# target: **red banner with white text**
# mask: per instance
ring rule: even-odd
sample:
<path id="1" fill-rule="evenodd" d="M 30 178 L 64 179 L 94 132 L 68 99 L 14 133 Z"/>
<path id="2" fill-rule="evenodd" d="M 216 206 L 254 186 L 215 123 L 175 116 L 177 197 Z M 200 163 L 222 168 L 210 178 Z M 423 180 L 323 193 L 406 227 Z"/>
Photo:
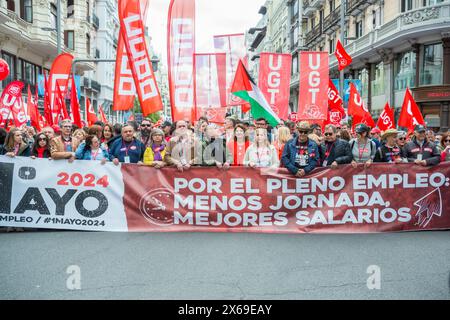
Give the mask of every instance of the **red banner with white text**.
<path id="1" fill-rule="evenodd" d="M 316 121 L 327 120 L 328 106 L 329 69 L 329 57 L 327 52 L 300 52 L 300 62 L 299 71 L 300 76 L 299 87 L 300 85 L 299 92 L 298 119 L 303 120 Z"/>
<path id="2" fill-rule="evenodd" d="M 149 53 L 147 47 L 145 37 L 145 28 L 142 18 L 140 4 L 138 0 L 119 0 L 119 9 L 120 31 L 123 38 L 128 56 L 128 60 L 134 80 L 136 90 L 144 117 L 155 112 L 163 110 L 163 106 L 160 94 L 153 71 Z"/>
<path id="3" fill-rule="evenodd" d="M 258 87 L 260 88 L 271 107 L 273 111 L 277 114 L 280 119 L 287 120 L 289 112 L 289 106 L 290 86 L 291 76 L 292 58 L 291 54 L 261 53 L 260 56 L 260 63 Z"/>
<path id="4" fill-rule="evenodd" d="M 22 97 L 21 93 L 24 86 L 23 82 L 19 81 L 14 81 L 9 83 L 3 91 L 0 100 L 0 127 L 8 127 L 12 124 L 17 127 L 20 127 L 27 122 L 27 115 L 24 109 L 23 104 Z M 9 120 L 13 120 L 13 123 L 9 123 L 8 124 Z"/>
<path id="5" fill-rule="evenodd" d="M 50 108 L 52 115 L 51 119 L 58 118 L 60 110 L 55 110 L 57 109 L 55 105 L 59 96 L 65 97 L 67 91 L 68 83 L 72 67 L 72 63 L 74 58 L 71 54 L 63 53 L 58 56 L 54 61 L 51 68 L 47 84 L 49 92 L 49 100 Z M 57 86 L 59 87 L 59 92 L 57 87 Z"/>
<path id="6" fill-rule="evenodd" d="M 169 8 L 167 46 L 168 46 L 168 74 L 172 117 L 173 121 L 186 120 L 194 121 L 195 112 L 194 97 L 194 64 L 195 42 L 195 0 L 172 0 Z"/>
<path id="7" fill-rule="evenodd" d="M 195 168 L 181 173 L 174 168 L 158 169 L 130 164 L 116 166 L 111 163 L 103 165 L 96 161 L 76 161 L 69 165 L 67 161 L 53 161 L 21 157 L 11 158 L 0 155 L 0 226 L 4 226 L 102 231 L 138 232 L 248 232 L 271 233 L 367 233 L 450 229 L 449 162 L 426 168 L 412 164 L 374 164 L 367 169 L 345 165 L 336 170 L 325 168 L 316 169 L 305 178 L 296 178 L 284 169 L 265 170 L 234 167 L 226 171 L 215 168 Z M 27 179 L 21 178 L 25 171 Z"/>
<path id="8" fill-rule="evenodd" d="M 128 54 L 125 46 L 123 37 L 120 31 L 117 41 L 117 48 L 115 70 L 114 92 L 113 103 L 113 111 L 125 110 L 129 110 L 133 108 L 136 91 L 134 80 L 128 59 Z M 141 0 L 140 3 L 141 9 L 141 13 L 143 13 L 143 21 L 146 21 L 148 9 L 148 0 Z"/>
<path id="9" fill-rule="evenodd" d="M 226 53 L 207 53 L 205 54 L 194 54 L 195 68 L 195 91 L 196 119 L 202 116 L 206 116 L 210 122 L 217 123 L 224 123 L 227 110 L 225 106 L 222 105 L 222 101 L 226 95 L 225 87 L 218 86 L 220 79 L 226 77 Z"/>

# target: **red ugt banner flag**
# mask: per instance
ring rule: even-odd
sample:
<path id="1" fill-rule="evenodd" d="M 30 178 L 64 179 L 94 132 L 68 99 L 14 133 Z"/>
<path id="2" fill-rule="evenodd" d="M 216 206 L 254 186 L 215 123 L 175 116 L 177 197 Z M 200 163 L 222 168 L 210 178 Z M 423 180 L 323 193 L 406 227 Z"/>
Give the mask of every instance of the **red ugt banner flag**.
<path id="1" fill-rule="evenodd" d="M 92 126 L 94 123 L 98 121 L 95 111 L 89 99 L 90 98 L 86 98 L 86 118 L 88 125 L 88 126 Z"/>
<path id="2" fill-rule="evenodd" d="M 289 108 L 290 84 L 292 59 L 291 54 L 261 53 L 260 56 L 260 65 L 258 85 L 275 113 L 277 114 L 279 118 L 285 120 L 288 118 Z"/>
<path id="3" fill-rule="evenodd" d="M 3 91 L 0 100 L 0 111 L 1 115 L 0 120 L 0 126 L 5 127 L 11 115 L 13 116 L 15 126 L 19 128 L 22 124 L 26 123 L 27 119 L 23 106 L 21 95 L 22 90 L 25 85 L 20 81 L 14 81 L 9 83 Z"/>
<path id="4" fill-rule="evenodd" d="M 176 121 L 188 119 L 192 121 L 195 115 L 194 96 L 194 64 L 195 42 L 195 0 L 172 0 L 169 7 L 168 28 L 168 74 L 172 115 L 173 122 Z"/>
<path id="5" fill-rule="evenodd" d="M 352 59 L 350 55 L 346 52 L 341 42 L 338 39 L 335 53 L 338 63 L 338 67 L 339 71 L 343 70 L 344 69 L 349 65 L 352 63 Z"/>
<path id="6" fill-rule="evenodd" d="M 307 120 L 314 121 L 327 119 L 328 107 L 329 66 L 329 57 L 327 52 L 300 52 L 300 76 L 299 103 L 298 107 L 299 113 L 299 120 Z"/>
<path id="7" fill-rule="evenodd" d="M 398 126 L 408 128 L 409 133 L 410 132 L 414 131 L 414 127 L 419 124 L 425 125 L 425 122 L 418 106 L 411 94 L 409 88 L 407 88 L 401 112 L 398 123 Z"/>
<path id="8" fill-rule="evenodd" d="M 56 110 L 55 103 L 60 102 L 56 100 L 60 94 L 63 100 L 66 94 L 69 78 L 71 72 L 72 64 L 74 58 L 71 54 L 63 53 L 58 56 L 54 61 L 52 65 L 48 81 L 47 87 L 49 91 L 49 102 L 52 115 L 49 122 L 53 121 L 53 119 L 58 118 L 60 109 Z M 57 86 L 61 92 L 59 95 L 58 90 Z"/>
<path id="9" fill-rule="evenodd" d="M 381 114 L 379 118 L 377 124 L 377 126 L 381 131 L 385 131 L 389 129 L 394 129 L 395 127 L 394 115 L 394 111 L 391 107 L 390 109 L 389 103 L 386 103 L 384 110 Z"/>
<path id="10" fill-rule="evenodd" d="M 114 92 L 113 103 L 113 111 L 125 110 L 129 110 L 133 108 L 136 91 L 134 80 L 128 59 L 128 55 L 121 32 L 119 32 L 115 70 Z M 146 21 L 148 8 L 148 0 L 140 0 L 141 12 L 143 12 L 143 21 Z"/>
<path id="11" fill-rule="evenodd" d="M 163 105 L 152 67 L 145 39 L 144 25 L 142 19 L 139 0 L 119 0 L 119 18 L 121 26 L 121 34 L 124 39 L 125 46 L 128 54 L 128 58 L 138 95 L 141 108 L 144 115 L 145 116 L 158 111 L 163 110 Z"/>

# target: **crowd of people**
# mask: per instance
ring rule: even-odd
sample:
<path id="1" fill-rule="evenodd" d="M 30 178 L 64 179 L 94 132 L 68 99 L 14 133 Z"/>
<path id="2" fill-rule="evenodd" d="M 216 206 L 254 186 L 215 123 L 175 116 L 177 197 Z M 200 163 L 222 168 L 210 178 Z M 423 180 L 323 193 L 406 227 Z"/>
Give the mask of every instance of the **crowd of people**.
<path id="1" fill-rule="evenodd" d="M 354 167 L 369 167 L 373 162 L 398 163 L 412 163 L 423 166 L 432 166 L 444 161 L 450 161 L 450 132 L 436 133 L 421 125 L 416 126 L 413 134 L 391 129 L 382 132 L 377 128 L 370 128 L 364 124 L 357 124 L 353 132 L 346 123 L 340 126 L 328 125 L 324 127 L 304 121 L 296 123 L 286 122 L 272 129 L 264 118 L 256 119 L 255 123 L 243 122 L 229 116 L 222 127 L 211 123 L 205 118 L 201 118 L 194 124 L 187 120 L 183 120 L 173 123 L 165 122 L 158 127 L 148 119 L 144 119 L 140 124 L 134 121 L 114 125 L 97 122 L 92 127 L 78 128 L 69 120 L 63 120 L 59 126 L 47 127 L 38 132 L 32 127 L 12 128 L 9 132 L 0 128 L 0 154 L 12 157 L 48 158 L 54 160 L 66 159 L 70 162 L 76 160 L 97 161 L 101 164 L 111 162 L 117 165 L 121 163 L 130 163 L 157 168 L 175 167 L 180 171 L 189 170 L 192 166 L 217 167 L 225 170 L 233 166 L 246 166 L 252 168 L 272 168 L 285 167 L 295 176 L 304 177 L 317 167 L 329 167 L 333 169 L 345 164 L 350 164 Z"/>

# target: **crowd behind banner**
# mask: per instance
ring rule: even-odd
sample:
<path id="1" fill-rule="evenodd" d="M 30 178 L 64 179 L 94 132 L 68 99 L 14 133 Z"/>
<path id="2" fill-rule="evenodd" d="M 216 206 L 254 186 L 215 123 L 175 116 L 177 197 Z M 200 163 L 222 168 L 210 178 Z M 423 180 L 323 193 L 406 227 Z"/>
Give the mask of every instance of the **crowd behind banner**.
<path id="1" fill-rule="evenodd" d="M 205 118 L 200 118 L 195 124 L 185 121 L 152 123 L 148 118 L 139 123 L 130 120 L 125 124 L 111 124 L 99 122 L 90 127 L 78 128 L 69 120 L 62 120 L 59 126 L 45 127 L 38 133 L 34 127 L 25 125 L 19 128 L 11 128 L 9 132 L 0 127 L 0 155 L 11 157 L 47 158 L 55 161 L 64 159 L 70 162 L 76 160 L 96 161 L 101 165 L 112 161 L 116 166 L 120 163 L 132 163 L 159 169 L 167 166 L 175 167 L 182 172 L 194 166 L 217 167 L 226 170 L 232 166 L 245 166 L 251 168 L 286 167 L 295 177 L 304 177 L 317 167 L 328 167 L 335 169 L 344 164 L 350 164 L 354 167 L 368 168 L 373 162 L 396 163 L 412 163 L 419 166 L 433 166 L 445 161 L 450 161 L 450 132 L 435 132 L 419 124 L 411 134 L 393 129 L 382 132 L 377 128 L 372 129 L 364 124 L 358 124 L 353 132 L 345 123 L 340 126 L 327 125 L 323 128 L 316 124 L 311 124 L 305 121 L 296 123 L 288 122 L 280 124 L 275 128 L 270 128 L 264 118 L 257 119 L 254 123 L 243 122 L 229 116 L 222 127 L 211 123 Z"/>

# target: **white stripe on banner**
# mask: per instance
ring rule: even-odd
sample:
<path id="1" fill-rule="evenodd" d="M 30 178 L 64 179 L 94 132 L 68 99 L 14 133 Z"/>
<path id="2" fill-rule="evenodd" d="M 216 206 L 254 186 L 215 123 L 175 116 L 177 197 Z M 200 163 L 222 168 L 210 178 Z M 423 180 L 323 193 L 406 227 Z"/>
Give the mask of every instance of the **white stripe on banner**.
<path id="1" fill-rule="evenodd" d="M 0 156 L 0 226 L 14 226 L 19 227 L 99 231 L 111 231 L 128 232 L 127 221 L 123 204 L 124 185 L 120 166 L 116 166 L 111 163 L 103 165 L 95 161 L 76 161 L 71 164 L 66 161 L 52 161 L 47 159 L 11 158 L 4 156 Z"/>

